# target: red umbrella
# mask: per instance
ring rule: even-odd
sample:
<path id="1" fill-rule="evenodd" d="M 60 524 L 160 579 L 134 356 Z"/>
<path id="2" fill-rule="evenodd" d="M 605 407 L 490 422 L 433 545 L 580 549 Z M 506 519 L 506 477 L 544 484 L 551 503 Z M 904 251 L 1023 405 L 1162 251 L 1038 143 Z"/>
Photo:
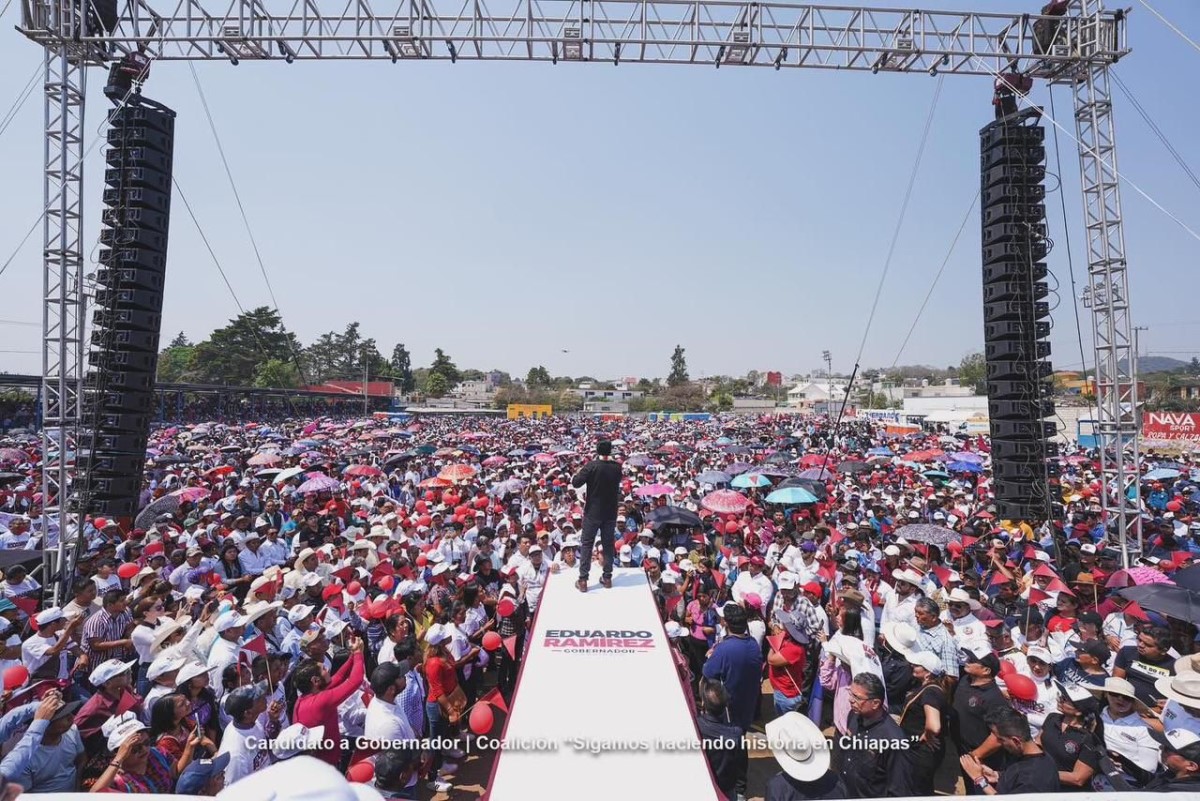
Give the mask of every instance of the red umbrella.
<path id="1" fill-rule="evenodd" d="M 227 465 L 223 465 L 209 469 L 204 474 L 206 477 L 213 477 L 227 475 L 234 472 L 234 467 Z"/>
<path id="2" fill-rule="evenodd" d="M 22 463 L 30 460 L 30 455 L 20 449 L 12 448 L 0 448 L 0 463 Z"/>
<path id="3" fill-rule="evenodd" d="M 493 468 L 505 465 L 508 461 L 506 457 L 498 455 L 489 457 L 482 462 L 484 467 Z"/>
<path id="4" fill-rule="evenodd" d="M 473 477 L 477 472 L 475 468 L 466 464 L 454 464 L 446 467 L 440 472 L 438 477 L 451 482 L 464 481 Z"/>
<path id="5" fill-rule="evenodd" d="M 421 488 L 444 488 L 452 486 L 452 482 L 439 476 L 426 479 L 417 484 Z"/>
<path id="6" fill-rule="evenodd" d="M 731 490 L 717 490 L 705 496 L 700 503 L 702 507 L 719 514 L 740 514 L 750 505 L 750 501 L 742 494 Z"/>
<path id="7" fill-rule="evenodd" d="M 819 468 L 825 465 L 831 469 L 836 468 L 836 460 L 827 457 L 823 455 L 815 454 L 807 454 L 800 459 L 799 464 L 801 467 L 808 468 L 812 467 Z"/>
<path id="8" fill-rule="evenodd" d="M 348 466 L 343 472 L 343 475 L 349 476 L 370 477 L 376 477 L 382 475 L 382 471 L 377 467 L 369 465 L 359 464 Z"/>
<path id="9" fill-rule="evenodd" d="M 181 502 L 189 502 L 193 503 L 210 496 L 210 490 L 202 487 L 188 487 L 177 491 L 173 494 L 180 498 Z"/>

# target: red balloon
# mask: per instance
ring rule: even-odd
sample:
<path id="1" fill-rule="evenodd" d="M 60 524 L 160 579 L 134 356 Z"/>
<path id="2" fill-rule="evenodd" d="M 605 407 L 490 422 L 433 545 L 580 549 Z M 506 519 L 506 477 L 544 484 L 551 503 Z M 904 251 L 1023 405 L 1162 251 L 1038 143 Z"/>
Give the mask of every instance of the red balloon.
<path id="1" fill-rule="evenodd" d="M 352 596 L 356 596 L 362 589 L 361 584 L 357 581 L 351 581 L 346 587 L 346 593 Z"/>
<path id="2" fill-rule="evenodd" d="M 490 705 L 486 703 L 476 703 L 472 709 L 469 716 L 469 726 L 472 732 L 478 735 L 485 735 L 491 731 L 494 723 L 494 716 Z"/>
<path id="3" fill-rule="evenodd" d="M 509 617 L 516 611 L 516 603 L 510 598 L 504 598 L 498 602 L 496 609 L 498 615 L 502 617 Z"/>
<path id="4" fill-rule="evenodd" d="M 1033 680 L 1029 677 L 1015 671 L 1005 678 L 1005 683 L 1011 697 L 1017 700 L 1028 702 L 1034 701 L 1037 696 L 1037 689 Z"/>
<path id="5" fill-rule="evenodd" d="M 432 515 L 420 515 L 417 520 L 417 525 L 422 526 L 429 527 L 432 522 Z"/>
<path id="6" fill-rule="evenodd" d="M 1000 662 L 1000 670 L 999 672 L 1001 676 L 1007 676 L 1012 673 L 1016 672 L 1016 668 L 1011 661 L 1001 659 Z"/>
<path id="7" fill-rule="evenodd" d="M 423 554 L 419 554 L 416 558 L 415 562 L 418 567 L 425 567 L 428 563 L 428 558 Z"/>
<path id="8" fill-rule="evenodd" d="M 28 669 L 22 665 L 18 665 L 6 669 L 3 674 L 3 688 L 8 691 L 13 691 L 25 685 L 28 680 L 30 675 Z"/>
<path id="9" fill-rule="evenodd" d="M 415 505 L 415 511 L 419 513 L 425 513 L 427 510 L 427 503 L 423 500 L 418 500 Z"/>
<path id="10" fill-rule="evenodd" d="M 496 631 L 490 631 L 485 633 L 482 639 L 482 646 L 487 651 L 497 651 L 503 644 L 502 638 Z"/>
<path id="11" fill-rule="evenodd" d="M 122 579 L 127 580 L 131 579 L 140 571 L 140 567 L 134 563 L 124 563 L 119 566 L 117 570 L 118 576 Z"/>
<path id="12" fill-rule="evenodd" d="M 374 777 L 374 769 L 372 764 L 368 761 L 363 760 L 350 766 L 347 772 L 347 777 L 350 782 L 365 784 L 370 783 Z"/>
<path id="13" fill-rule="evenodd" d="M 730 534 L 737 533 L 741 528 L 740 524 L 736 521 L 728 521 L 725 526 L 725 533 Z"/>
<path id="14" fill-rule="evenodd" d="M 481 510 L 486 509 L 489 503 L 488 499 L 485 497 L 479 497 L 474 501 L 474 506 L 477 510 Z"/>
<path id="15" fill-rule="evenodd" d="M 394 586 L 394 577 L 390 575 L 386 575 L 381 577 L 377 583 L 380 589 L 386 592 L 390 592 Z"/>
<path id="16" fill-rule="evenodd" d="M 463 505 L 459 505 L 454 508 L 455 517 L 457 518 L 464 517 L 467 513 L 469 511 L 467 506 Z"/>

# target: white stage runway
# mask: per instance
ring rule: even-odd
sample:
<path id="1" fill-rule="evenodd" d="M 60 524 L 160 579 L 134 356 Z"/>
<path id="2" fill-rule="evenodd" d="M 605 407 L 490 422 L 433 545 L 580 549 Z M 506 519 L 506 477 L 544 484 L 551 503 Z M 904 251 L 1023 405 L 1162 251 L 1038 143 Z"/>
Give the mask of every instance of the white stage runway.
<path id="1" fill-rule="evenodd" d="M 576 572 L 551 574 L 541 600 L 486 797 L 490 801 L 520 801 L 550 793 L 582 801 L 589 799 L 652 798 L 721 799 L 708 768 L 645 573 L 640 569 L 617 569 L 610 589 L 601 588 L 595 571 L 587 594 L 575 589 Z"/>

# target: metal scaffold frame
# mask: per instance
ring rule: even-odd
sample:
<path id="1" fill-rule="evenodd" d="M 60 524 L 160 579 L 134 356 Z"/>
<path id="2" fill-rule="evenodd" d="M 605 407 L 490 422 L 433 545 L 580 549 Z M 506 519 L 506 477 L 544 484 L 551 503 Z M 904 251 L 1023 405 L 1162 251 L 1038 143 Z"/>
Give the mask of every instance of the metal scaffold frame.
<path id="1" fill-rule="evenodd" d="M 86 322 L 82 269 L 82 181 L 84 90 L 87 69 L 138 50 L 154 61 L 204 61 L 389 60 L 393 62 L 429 60 L 526 61 L 710 65 L 719 68 L 760 67 L 995 76 L 1015 72 L 1073 87 L 1089 251 L 1089 296 L 1097 357 L 1098 425 L 1110 452 L 1102 456 L 1105 476 L 1121 485 L 1129 462 L 1120 445 L 1137 447 L 1136 383 L 1131 359 L 1129 305 L 1108 69 L 1128 52 L 1124 13 L 1104 10 L 1102 0 L 1074 0 L 1066 16 L 881 9 L 735 0 L 382 0 L 290 0 L 272 5 L 259 0 L 125 0 L 110 31 L 88 23 L 73 0 L 23 0 L 20 33 L 46 49 L 46 177 L 43 408 L 46 450 L 65 453 L 79 422 Z M 64 500 L 69 476 L 65 458 L 43 470 L 44 497 Z M 1122 503 L 1123 483 L 1112 498 L 1104 494 L 1105 510 L 1123 537 L 1135 512 Z M 42 523 L 68 531 L 66 510 L 55 500 Z"/>

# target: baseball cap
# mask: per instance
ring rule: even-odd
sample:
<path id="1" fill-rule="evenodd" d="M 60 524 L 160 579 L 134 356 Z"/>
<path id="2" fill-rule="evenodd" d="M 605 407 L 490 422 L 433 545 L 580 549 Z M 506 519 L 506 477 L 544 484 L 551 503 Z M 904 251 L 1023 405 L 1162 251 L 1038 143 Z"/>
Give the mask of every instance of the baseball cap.
<path id="1" fill-rule="evenodd" d="M 128 662 L 124 662 L 118 659 L 109 659 L 97 666 L 89 676 L 89 681 L 93 686 L 98 688 L 115 677 L 131 669 L 135 664 L 137 660 L 132 660 Z"/>
<path id="2" fill-rule="evenodd" d="M 182 654 L 168 652 L 157 657 L 150 664 L 147 670 L 147 678 L 152 681 L 156 680 L 164 675 L 178 670 L 183 667 L 187 660 Z"/>
<path id="3" fill-rule="evenodd" d="M 977 663 L 989 668 L 993 676 L 999 675 L 1000 665 L 998 657 L 992 651 L 973 651 L 969 649 L 960 649 L 960 655 L 964 662 L 964 664 Z"/>
<path id="4" fill-rule="evenodd" d="M 249 711 L 257 701 L 266 695 L 266 688 L 260 684 L 244 685 L 236 688 L 227 695 L 224 704 L 225 712 L 235 720 L 239 719 Z"/>
<path id="5" fill-rule="evenodd" d="M 34 619 L 38 627 L 41 628 L 63 619 L 65 616 L 62 610 L 58 607 L 50 607 L 37 614 Z"/>
<path id="6" fill-rule="evenodd" d="M 305 604 L 299 604 L 288 610 L 288 619 L 291 624 L 296 624 L 313 613 L 315 607 Z"/>
<path id="7" fill-rule="evenodd" d="M 132 736 L 148 728 L 138 717 L 134 711 L 130 710 L 105 721 L 101 726 L 101 732 L 107 739 L 108 750 L 114 753 L 119 750 L 122 744 Z"/>
<path id="8" fill-rule="evenodd" d="M 1105 642 L 1098 640 L 1089 640 L 1085 641 L 1073 640 L 1069 644 L 1075 648 L 1077 652 L 1085 653 L 1097 659 L 1102 666 L 1106 664 L 1111 657 L 1111 653 Z"/>
<path id="9" fill-rule="evenodd" d="M 1030 646 L 1026 653 L 1027 659 L 1036 659 L 1048 665 L 1053 664 L 1054 660 L 1049 650 L 1041 646 Z"/>
<path id="10" fill-rule="evenodd" d="M 211 759 L 193 760 L 179 777 L 175 790 L 175 794 L 188 795 L 202 795 L 205 787 L 213 777 L 224 772 L 231 757 L 231 753 L 224 752 Z"/>
<path id="11" fill-rule="evenodd" d="M 311 728 L 299 723 L 295 723 L 284 729 L 276 736 L 272 753 L 278 760 L 285 760 L 319 748 L 324 738 L 325 725 L 319 725 Z"/>

